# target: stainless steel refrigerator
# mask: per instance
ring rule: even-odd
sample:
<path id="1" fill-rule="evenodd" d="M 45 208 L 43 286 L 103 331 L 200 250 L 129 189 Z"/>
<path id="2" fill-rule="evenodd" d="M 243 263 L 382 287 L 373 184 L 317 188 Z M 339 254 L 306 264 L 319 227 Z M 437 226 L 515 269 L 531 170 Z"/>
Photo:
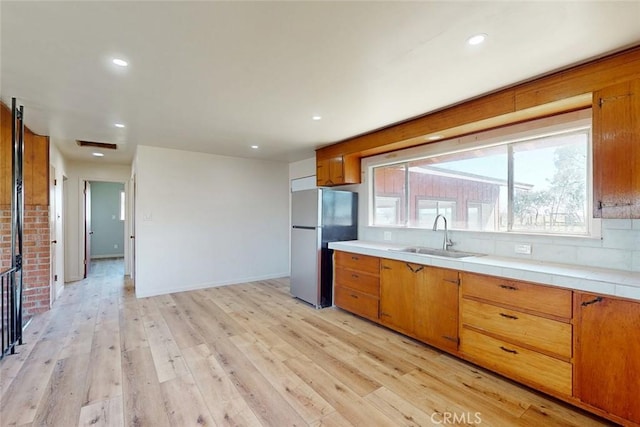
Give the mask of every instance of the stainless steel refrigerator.
<path id="1" fill-rule="evenodd" d="M 351 240 L 357 239 L 357 193 L 345 191 L 337 191 L 322 188 L 292 192 L 291 270 L 290 287 L 292 295 L 311 304 L 317 308 L 332 306 L 332 290 L 333 272 L 332 251 L 328 247 L 328 242 Z"/>

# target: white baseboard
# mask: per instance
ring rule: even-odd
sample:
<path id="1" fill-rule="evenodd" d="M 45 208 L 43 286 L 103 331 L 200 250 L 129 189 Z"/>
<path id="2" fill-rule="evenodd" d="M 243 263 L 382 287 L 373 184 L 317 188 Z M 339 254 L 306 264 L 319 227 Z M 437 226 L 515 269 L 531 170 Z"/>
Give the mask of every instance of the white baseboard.
<path id="1" fill-rule="evenodd" d="M 172 288 L 159 290 L 159 291 L 154 290 L 144 291 L 140 291 L 136 286 L 136 298 L 143 298 L 179 292 L 189 291 L 209 288 L 229 285 L 246 283 L 264 280 L 276 279 L 280 278 L 289 277 L 289 272 L 286 273 L 281 273 L 270 275 L 251 277 L 218 282 L 211 282 L 198 284 L 188 285 L 181 287 Z"/>

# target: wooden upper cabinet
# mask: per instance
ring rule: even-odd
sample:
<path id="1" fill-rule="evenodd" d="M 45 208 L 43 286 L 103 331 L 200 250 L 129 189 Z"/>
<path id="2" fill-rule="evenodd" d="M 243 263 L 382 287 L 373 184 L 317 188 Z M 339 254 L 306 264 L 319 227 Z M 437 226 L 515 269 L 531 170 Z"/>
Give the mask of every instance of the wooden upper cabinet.
<path id="1" fill-rule="evenodd" d="M 579 293 L 575 293 L 575 372 L 574 395 L 583 402 L 622 418 L 640 424 L 640 406 L 639 402 L 640 390 L 640 303 L 609 297 Z"/>
<path id="2" fill-rule="evenodd" d="M 599 90 L 593 94 L 593 164 L 594 218 L 640 218 L 640 173 L 634 169 L 640 164 L 640 78 Z"/>
<path id="3" fill-rule="evenodd" d="M 317 186 L 331 186 L 349 184 L 355 184 L 360 183 L 360 159 L 354 156 L 338 156 L 334 157 L 317 159 L 316 168 Z"/>
<path id="4" fill-rule="evenodd" d="M 455 352 L 458 348 L 458 309 L 459 279 L 457 271 L 433 267 L 425 267 L 424 276 L 416 288 L 414 305 L 415 315 L 415 334 L 416 338 L 442 349 Z"/>
<path id="5" fill-rule="evenodd" d="M 24 205 L 39 205 L 46 206 L 49 202 L 49 137 L 35 134 L 25 127 L 24 138 L 24 164 L 23 171 L 24 193 Z M 0 107 L 1 112 L 0 125 L 1 129 L 0 136 L 0 205 L 11 205 L 13 183 L 11 162 L 13 146 L 12 141 L 12 117 L 10 109 L 3 104 Z"/>

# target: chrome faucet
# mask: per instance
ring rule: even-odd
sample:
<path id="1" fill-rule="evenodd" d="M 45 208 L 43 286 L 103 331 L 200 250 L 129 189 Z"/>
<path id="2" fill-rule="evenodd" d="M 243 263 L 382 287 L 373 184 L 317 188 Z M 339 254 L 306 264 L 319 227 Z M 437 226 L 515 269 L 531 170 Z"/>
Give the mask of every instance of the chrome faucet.
<path id="1" fill-rule="evenodd" d="M 447 251 L 451 245 L 452 247 L 454 243 L 451 241 L 448 235 L 448 229 L 447 220 L 445 216 L 441 214 L 438 214 L 435 219 L 434 222 L 433 227 L 433 231 L 437 231 L 438 227 L 438 218 L 442 218 L 444 222 L 444 233 L 443 250 Z"/>

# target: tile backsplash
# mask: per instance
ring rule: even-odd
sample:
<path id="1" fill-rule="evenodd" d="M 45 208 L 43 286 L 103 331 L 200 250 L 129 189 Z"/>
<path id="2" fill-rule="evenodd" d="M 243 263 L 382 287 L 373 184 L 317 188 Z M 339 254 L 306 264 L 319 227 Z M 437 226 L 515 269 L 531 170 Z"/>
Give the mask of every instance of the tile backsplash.
<path id="1" fill-rule="evenodd" d="M 463 231 L 450 231 L 450 236 L 454 244 L 453 249 L 487 254 L 491 255 L 605 268 L 620 270 L 640 272 L 640 220 L 601 220 L 601 238 L 591 238 L 556 236 L 519 235 L 512 234 Z M 385 232 L 391 232 L 391 240 L 385 240 L 389 243 L 424 246 L 438 248 L 442 246 L 444 232 L 440 230 L 373 227 L 360 225 L 358 239 L 383 242 L 385 237 Z M 515 246 L 519 244 L 531 245 L 532 250 L 530 255 L 515 254 Z"/>

